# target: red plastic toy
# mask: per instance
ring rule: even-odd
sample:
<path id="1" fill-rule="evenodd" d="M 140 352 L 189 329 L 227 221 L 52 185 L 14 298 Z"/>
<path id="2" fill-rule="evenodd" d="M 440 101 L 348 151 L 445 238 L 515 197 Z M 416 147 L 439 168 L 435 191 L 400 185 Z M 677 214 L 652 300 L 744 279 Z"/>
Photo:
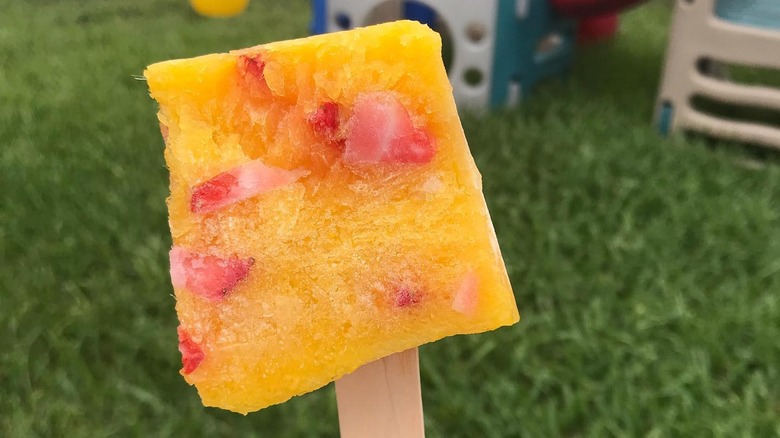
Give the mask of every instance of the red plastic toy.
<path id="1" fill-rule="evenodd" d="M 618 12 L 644 0 L 550 0 L 555 11 L 562 15 L 580 19 L 579 25 L 578 38 L 581 43 L 588 43 L 611 37 L 616 33 L 618 26 Z"/>

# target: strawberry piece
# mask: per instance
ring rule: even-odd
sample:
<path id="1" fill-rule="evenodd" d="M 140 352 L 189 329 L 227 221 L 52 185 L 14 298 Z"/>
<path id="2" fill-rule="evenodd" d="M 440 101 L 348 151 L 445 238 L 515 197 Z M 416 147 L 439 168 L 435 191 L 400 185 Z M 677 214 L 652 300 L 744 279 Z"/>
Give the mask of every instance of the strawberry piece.
<path id="1" fill-rule="evenodd" d="M 475 313 L 478 302 L 478 296 L 477 291 L 478 283 L 478 279 L 476 275 L 473 271 L 469 271 L 465 276 L 455 294 L 452 304 L 452 309 L 467 316 L 471 316 Z"/>
<path id="2" fill-rule="evenodd" d="M 389 161 L 401 163 L 426 163 L 431 161 L 436 152 L 433 139 L 426 131 L 420 129 L 416 129 L 408 134 L 400 136 L 393 140 L 391 146 Z"/>
<path id="3" fill-rule="evenodd" d="M 410 287 L 406 285 L 403 285 L 396 289 L 395 298 L 395 307 L 405 307 L 412 306 L 418 304 L 421 300 L 421 292 Z"/>
<path id="4" fill-rule="evenodd" d="M 205 214 L 282 186 L 289 185 L 310 172 L 302 170 L 287 170 L 266 165 L 258 160 L 253 160 L 214 177 L 193 187 L 190 202 L 190 210 L 194 213 Z"/>
<path id="5" fill-rule="evenodd" d="M 172 284 L 175 288 L 183 288 L 187 287 L 188 267 L 191 263 L 189 260 L 191 257 L 190 253 L 182 248 L 174 246 L 169 252 L 170 268 L 170 273 Z"/>
<path id="6" fill-rule="evenodd" d="M 244 279 L 255 262 L 254 258 L 241 258 L 234 256 L 226 259 L 211 255 L 190 252 L 183 248 L 174 246 L 169 253 L 171 268 L 170 268 L 172 283 L 175 288 L 183 288 L 210 301 L 220 301 Z"/>
<path id="7" fill-rule="evenodd" d="M 267 82 L 265 75 L 266 62 L 262 54 L 256 54 L 252 55 L 240 55 L 237 60 L 237 69 L 240 81 L 244 84 L 246 94 L 252 97 L 261 98 L 266 98 L 272 95 L 271 90 Z"/>
<path id="8" fill-rule="evenodd" d="M 197 213 L 204 213 L 215 210 L 232 202 L 227 202 L 231 199 L 231 193 L 238 185 L 238 178 L 231 173 L 224 172 L 211 179 L 204 182 L 196 186 L 193 190 L 190 203 L 191 211 Z"/>
<path id="9" fill-rule="evenodd" d="M 264 76 L 265 62 L 259 54 L 255 55 L 241 55 L 238 59 L 238 65 L 239 71 L 243 73 L 244 76 L 254 80 L 261 84 L 266 85 Z"/>
<path id="10" fill-rule="evenodd" d="M 332 140 L 334 140 L 338 132 L 339 124 L 339 110 L 338 105 L 334 102 L 324 102 L 308 119 L 309 123 L 315 131 L 323 135 Z"/>
<path id="11" fill-rule="evenodd" d="M 386 92 L 373 92 L 360 95 L 354 105 L 348 122 L 344 156 L 345 161 L 355 164 L 380 162 L 410 164 L 422 164 L 430 162 L 436 153 L 436 147 L 434 139 L 426 130 L 415 127 L 408 111 L 393 93 Z"/>
<path id="12" fill-rule="evenodd" d="M 193 341 L 188 333 L 180 326 L 177 328 L 179 344 L 178 345 L 178 349 L 182 355 L 182 363 L 183 367 L 182 372 L 185 374 L 190 374 L 198 367 L 205 357 L 204 353 L 198 344 Z"/>
<path id="13" fill-rule="evenodd" d="M 161 122 L 160 121 L 159 125 L 162 137 L 165 143 L 167 144 L 169 129 L 166 125 Z"/>

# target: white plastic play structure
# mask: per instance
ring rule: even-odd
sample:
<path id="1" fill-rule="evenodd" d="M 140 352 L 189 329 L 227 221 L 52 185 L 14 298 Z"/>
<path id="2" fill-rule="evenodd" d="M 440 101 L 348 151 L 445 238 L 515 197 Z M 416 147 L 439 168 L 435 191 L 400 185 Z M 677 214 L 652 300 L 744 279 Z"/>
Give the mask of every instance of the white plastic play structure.
<path id="1" fill-rule="evenodd" d="M 656 125 L 663 134 L 676 130 L 696 131 L 712 136 L 766 146 L 780 148 L 780 125 L 741 120 L 737 117 L 725 117 L 695 108 L 694 99 L 704 99 L 738 108 L 750 108 L 780 112 L 780 89 L 764 86 L 739 84 L 729 81 L 727 76 L 717 74 L 718 67 L 724 65 L 737 65 L 780 70 L 780 0 L 676 0 L 676 4 L 663 75 L 656 108 Z"/>

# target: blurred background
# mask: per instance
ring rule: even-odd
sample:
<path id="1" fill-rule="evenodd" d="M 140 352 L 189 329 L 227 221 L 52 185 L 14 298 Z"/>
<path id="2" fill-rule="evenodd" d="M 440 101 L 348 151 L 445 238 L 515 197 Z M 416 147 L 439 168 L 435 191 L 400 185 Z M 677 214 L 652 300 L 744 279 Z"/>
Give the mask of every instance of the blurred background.
<path id="1" fill-rule="evenodd" d="M 768 150 L 681 132 L 663 138 L 652 124 L 672 15 L 672 1 L 650 0 L 621 16 L 618 33 L 606 40 L 578 47 L 569 73 L 539 84 L 532 97 L 513 108 L 496 108 L 480 116 L 464 113 L 463 126 L 484 181 L 484 187 L 521 312 L 521 323 L 488 334 L 449 338 L 420 348 L 427 434 L 432 437 L 727 436 L 779 436 L 780 430 L 780 175 L 776 156 Z M 312 9 L 308 0 L 252 0 L 242 15 L 221 19 L 199 17 L 185 0 L 86 1 L 0 0 L 0 371 L 0 437 L 199 436 L 338 436 L 333 385 L 247 416 L 202 407 L 196 391 L 182 380 L 167 256 L 171 244 L 166 215 L 167 177 L 155 105 L 139 75 L 152 62 L 222 51 L 308 35 Z M 774 81 L 776 72 L 757 72 L 757 79 Z"/>

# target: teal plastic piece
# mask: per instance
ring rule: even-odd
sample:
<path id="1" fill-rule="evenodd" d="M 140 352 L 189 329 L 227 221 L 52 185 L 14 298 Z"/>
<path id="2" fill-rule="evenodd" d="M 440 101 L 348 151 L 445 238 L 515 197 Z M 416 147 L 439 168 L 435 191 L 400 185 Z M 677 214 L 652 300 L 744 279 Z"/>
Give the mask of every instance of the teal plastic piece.
<path id="1" fill-rule="evenodd" d="M 576 41 L 576 24 L 574 20 L 558 16 L 554 12 L 547 0 L 529 0 L 527 11 L 524 17 L 518 17 L 514 0 L 499 0 L 496 28 L 496 44 L 495 48 L 490 103 L 492 107 L 504 106 L 508 104 L 510 83 L 515 82 L 519 88 L 522 100 L 529 96 L 530 92 L 539 81 L 548 77 L 562 75 L 568 71 L 572 63 Z M 548 50 L 539 52 L 540 41 L 554 34 L 553 47 Z"/>
<path id="2" fill-rule="evenodd" d="M 671 130 L 671 126 L 673 115 L 674 110 L 672 104 L 668 102 L 664 102 L 661 106 L 660 111 L 658 118 L 658 129 L 660 133 L 664 136 L 668 136 Z"/>
<path id="3" fill-rule="evenodd" d="M 717 0 L 715 13 L 720 19 L 734 23 L 757 28 L 776 29 L 780 29 L 780 1 L 776 0 Z"/>

